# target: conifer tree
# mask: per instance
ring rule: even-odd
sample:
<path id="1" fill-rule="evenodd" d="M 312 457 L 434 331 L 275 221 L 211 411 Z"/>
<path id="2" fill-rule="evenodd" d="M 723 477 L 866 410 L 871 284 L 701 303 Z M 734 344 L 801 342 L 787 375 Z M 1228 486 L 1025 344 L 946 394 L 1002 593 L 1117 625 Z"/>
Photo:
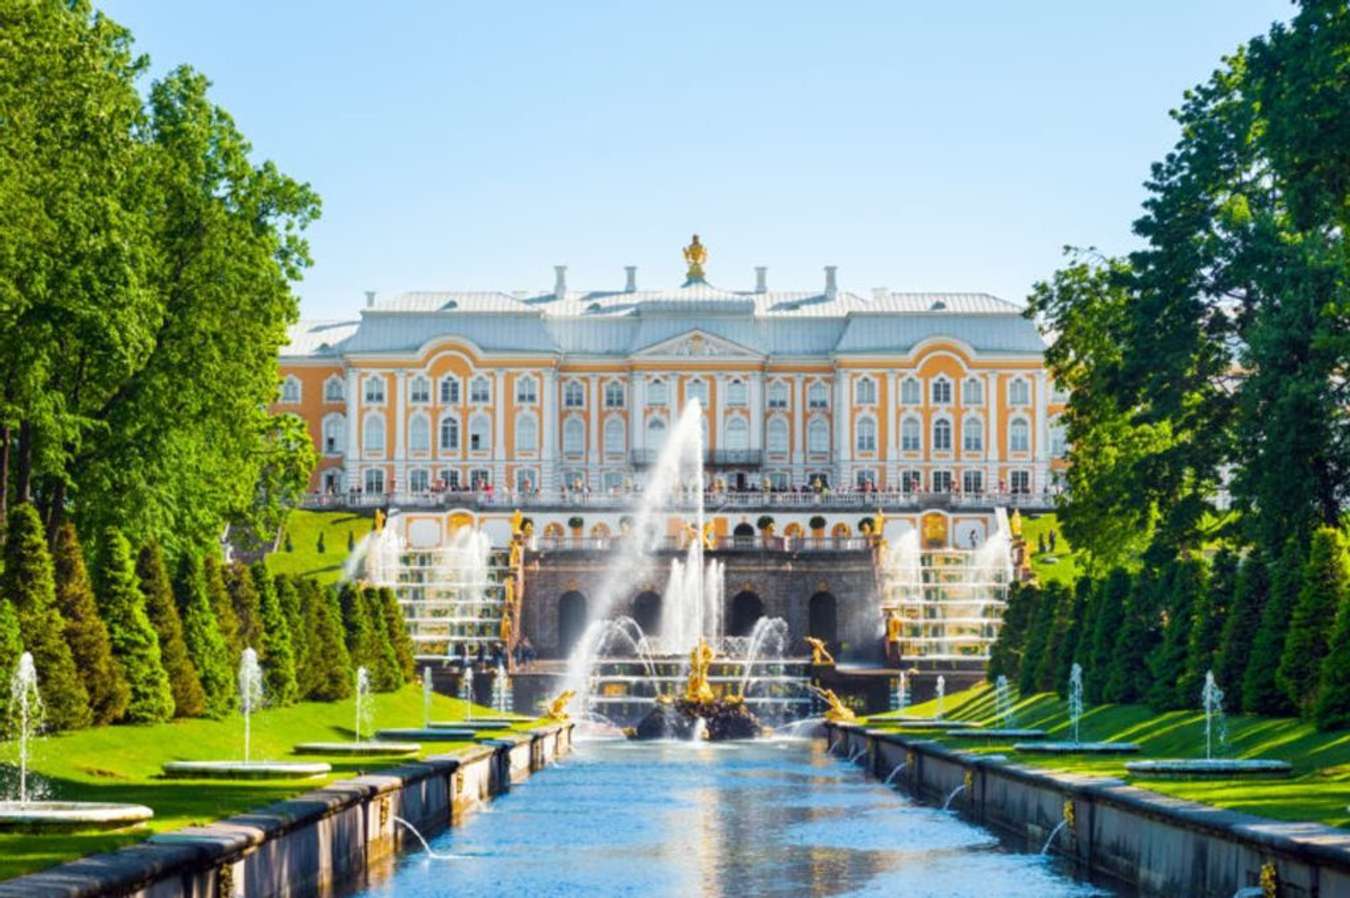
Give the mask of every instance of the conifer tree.
<path id="1" fill-rule="evenodd" d="M 349 581 L 341 584 L 337 592 L 337 602 L 340 613 L 344 639 L 352 668 L 366 667 L 372 676 L 378 654 L 373 642 L 375 635 L 360 586 Z"/>
<path id="2" fill-rule="evenodd" d="M 30 503 L 22 503 L 11 509 L 8 521 L 8 534 L 5 546 L 3 575 L 0 579 L 0 593 L 12 602 L 18 617 L 25 650 L 32 654 L 45 707 L 47 726 L 56 732 L 89 726 L 93 719 L 89 706 L 89 697 L 65 638 L 65 624 L 56 605 L 52 562 L 40 516 Z"/>
<path id="3" fill-rule="evenodd" d="M 1329 730 L 1342 729 L 1350 725 L 1350 594 L 1343 593 L 1328 651 L 1322 662 L 1317 699 L 1314 707 L 1313 718 L 1319 730 Z"/>
<path id="4" fill-rule="evenodd" d="M 1280 665 L 1277 671 L 1277 682 L 1301 716 L 1311 717 L 1317 702 L 1322 663 L 1328 652 L 1330 632 L 1346 592 L 1347 574 L 1341 534 L 1337 529 L 1324 527 L 1314 532 L 1297 600 L 1290 623 Z"/>
<path id="5" fill-rule="evenodd" d="M 302 687 L 306 699 L 318 701 L 332 701 L 350 696 L 352 687 L 352 665 L 344 639 L 341 611 L 335 592 L 322 587 L 312 578 L 306 578 L 298 583 L 301 603 L 306 623 L 306 653 L 300 672 Z"/>
<path id="6" fill-rule="evenodd" d="M 1055 690 L 1061 647 L 1066 639 L 1072 615 L 1073 592 L 1059 581 L 1050 581 L 1043 589 L 1043 600 L 1048 607 L 1049 620 L 1044 642 L 1039 651 L 1034 677 L 1036 692 L 1049 692 Z"/>
<path id="7" fill-rule="evenodd" d="M 347 546 L 347 553 L 350 554 L 355 550 L 355 542 L 354 533 L 349 530 L 347 534 L 347 538 L 346 542 Z"/>
<path id="8" fill-rule="evenodd" d="M 1109 675 L 1117 638 L 1124 621 L 1132 587 L 1131 575 L 1124 569 L 1118 566 L 1112 569 L 1098 587 L 1097 609 L 1094 621 L 1087 661 L 1083 663 L 1084 671 L 1084 689 L 1087 700 L 1094 704 L 1103 703 L 1106 684 Z"/>
<path id="9" fill-rule="evenodd" d="M 1140 701 L 1145 695 L 1151 682 L 1147 660 L 1159 638 L 1155 605 L 1155 591 L 1166 586 L 1166 582 L 1142 572 L 1132 580 L 1121 623 L 1116 633 L 1102 693 L 1103 701 L 1111 703 L 1132 703 Z"/>
<path id="10" fill-rule="evenodd" d="M 1087 619 L 1091 611 L 1094 591 L 1092 578 L 1083 575 L 1075 584 L 1071 595 L 1066 594 L 1066 612 L 1064 624 L 1064 635 L 1059 645 L 1053 678 L 1053 688 L 1063 697 L 1067 696 L 1069 679 L 1074 662 L 1082 663 L 1079 653 L 1081 645 L 1087 641 L 1083 635 L 1088 625 Z"/>
<path id="11" fill-rule="evenodd" d="M 317 540 L 316 549 L 319 554 L 324 554 L 326 550 L 324 531 L 320 530 Z"/>
<path id="12" fill-rule="evenodd" d="M 1244 673 L 1242 689 L 1243 709 L 1245 713 L 1277 716 L 1291 714 L 1295 708 L 1277 682 L 1276 676 L 1282 657 L 1289 624 L 1301 585 L 1303 555 L 1298 539 L 1290 537 L 1286 542 L 1277 563 L 1271 566 L 1269 592 Z"/>
<path id="13" fill-rule="evenodd" d="M 228 663 L 232 667 L 237 663 L 245 646 L 241 640 L 240 626 L 231 597 L 227 588 L 224 573 L 224 565 L 214 553 L 208 553 L 202 561 L 202 572 L 206 597 L 215 620 L 217 630 L 224 641 Z"/>
<path id="14" fill-rule="evenodd" d="M 224 574 L 225 583 L 238 624 L 238 635 L 241 653 L 244 648 L 260 649 L 262 640 L 262 626 L 259 592 L 249 567 L 240 562 L 234 562 L 226 567 Z"/>
<path id="15" fill-rule="evenodd" d="M 138 554 L 136 570 L 141 590 L 145 598 L 147 616 L 159 639 L 161 659 L 168 677 L 174 701 L 174 717 L 201 717 L 205 713 L 206 701 L 198 673 L 186 645 L 182 624 L 161 550 L 156 541 L 144 545 Z"/>
<path id="16" fill-rule="evenodd" d="M 1030 625 L 1025 642 L 1025 647 L 1018 674 L 1018 690 L 1024 696 L 1028 696 L 1036 692 L 1038 668 L 1052 627 L 1056 609 L 1053 595 L 1047 589 L 1036 586 L 1028 586 L 1027 589 L 1035 589 L 1038 593 L 1035 605 L 1035 613 Z"/>
<path id="17" fill-rule="evenodd" d="M 388 587 L 381 587 L 378 594 L 384 621 L 397 662 L 400 676 L 400 685 L 412 681 L 416 674 L 415 649 L 406 625 L 403 612 L 393 589 Z"/>
<path id="18" fill-rule="evenodd" d="M 367 630 L 371 635 L 368 655 L 372 686 L 376 691 L 387 692 L 395 691 L 406 682 L 403 677 L 399 659 L 396 653 L 388 626 L 379 589 L 367 586 L 361 592 L 363 610 L 367 620 Z"/>
<path id="19" fill-rule="evenodd" d="M 206 567 L 202 560 L 186 553 L 181 560 L 174 588 L 183 626 L 185 643 L 198 675 L 205 698 L 205 712 L 209 717 L 220 718 L 226 716 L 235 708 L 237 699 L 234 671 L 227 642 L 219 628 L 207 588 Z"/>
<path id="20" fill-rule="evenodd" d="M 9 684 L 18 661 L 24 650 L 18 615 L 13 605 L 8 599 L 0 598 L 0 685 L 0 720 L 7 720 L 7 705 L 9 698 Z"/>
<path id="21" fill-rule="evenodd" d="M 1215 677 L 1227 694 L 1227 703 L 1233 710 L 1245 707 L 1243 688 L 1244 673 L 1252 650 L 1253 642 L 1269 592 L 1268 569 L 1263 553 L 1255 550 L 1240 565 L 1236 582 L 1233 602 L 1223 627 L 1215 660 Z"/>
<path id="22" fill-rule="evenodd" d="M 262 562 L 256 562 L 252 569 L 251 578 L 258 594 L 261 623 L 261 633 L 259 651 L 263 667 L 265 691 L 270 705 L 279 706 L 293 704 L 297 698 L 296 670 L 290 628 L 272 580 Z"/>
<path id="23" fill-rule="evenodd" d="M 1191 707 L 1177 688 L 1185 672 L 1191 635 L 1195 622 L 1196 606 L 1205 590 L 1207 581 L 1204 562 L 1193 558 L 1180 558 L 1172 562 L 1172 572 L 1169 578 L 1169 587 L 1160 604 L 1165 621 L 1162 639 L 1147 659 L 1151 682 L 1146 694 L 1149 705 L 1156 711 L 1181 709 Z"/>
<path id="24" fill-rule="evenodd" d="M 990 659 L 987 669 L 987 678 L 992 684 L 1001 676 L 1005 676 L 1013 683 L 1018 682 L 1022 657 L 1025 651 L 1027 635 L 1036 611 L 1035 603 L 1038 594 L 1035 588 L 1015 581 L 1010 587 L 1002 625 L 997 638 L 990 651 Z"/>
<path id="25" fill-rule="evenodd" d="M 99 545 L 96 594 L 100 611 L 107 625 L 114 659 L 130 690 L 130 700 L 123 719 L 135 723 L 161 722 L 172 718 L 174 711 L 173 693 L 162 661 L 157 635 L 146 614 L 144 597 L 140 590 L 128 541 L 116 528 L 110 527 L 105 530 Z"/>
<path id="26" fill-rule="evenodd" d="M 1207 586 L 1199 593 L 1192 617 L 1192 627 L 1189 635 L 1184 671 L 1176 686 L 1176 703 L 1179 708 L 1199 708 L 1206 674 L 1216 668 L 1216 657 L 1224 625 L 1230 614 L 1237 579 L 1238 557 L 1226 547 L 1215 554 Z"/>
<path id="27" fill-rule="evenodd" d="M 300 594 L 296 580 L 286 575 L 278 574 L 273 579 L 273 587 L 276 592 L 281 610 L 286 619 L 291 643 L 291 651 L 296 668 L 297 698 L 302 698 L 304 694 L 303 689 L 300 685 L 300 672 L 306 656 L 306 648 L 307 636 Z"/>
<path id="28" fill-rule="evenodd" d="M 59 527 L 53 552 L 53 567 L 56 586 L 56 605 L 65 623 L 65 638 L 89 698 L 89 705 L 94 725 L 105 725 L 120 719 L 127 709 L 131 691 L 114 659 L 108 629 L 100 612 L 74 525 L 68 521 Z"/>

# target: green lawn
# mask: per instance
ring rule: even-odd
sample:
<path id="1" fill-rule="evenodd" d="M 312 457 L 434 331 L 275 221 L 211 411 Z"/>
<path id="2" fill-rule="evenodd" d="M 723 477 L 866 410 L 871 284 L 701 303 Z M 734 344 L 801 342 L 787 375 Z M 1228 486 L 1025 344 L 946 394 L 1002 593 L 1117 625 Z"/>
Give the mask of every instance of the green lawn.
<path id="1" fill-rule="evenodd" d="M 1281 759 L 1295 765 L 1292 778 L 1259 780 L 1139 780 L 1137 784 L 1152 791 L 1281 820 L 1310 820 L 1343 827 L 1350 824 L 1350 731 L 1323 734 L 1307 723 L 1293 719 L 1238 715 L 1228 718 L 1229 757 Z M 1046 756 L 1014 752 L 1010 743 L 964 740 L 931 732 L 908 730 L 970 751 L 1006 753 L 1015 762 L 1058 770 L 1118 777 L 1133 782 L 1122 766 L 1131 759 L 1204 757 L 1203 715 L 1198 711 L 1157 714 L 1141 705 L 1089 707 L 1080 724 L 1082 740 L 1139 742 L 1143 750 L 1138 755 L 1107 757 Z M 1017 726 L 1046 729 L 1052 739 L 1068 739 L 1067 705 L 1051 692 L 1020 700 L 1016 706 Z M 992 687 L 985 685 L 946 698 L 946 716 L 993 724 L 994 696 Z M 925 716 L 933 714 L 936 706 L 931 702 L 908 709 L 906 715 Z M 871 716 L 868 722 L 883 729 L 889 714 Z"/>
<path id="2" fill-rule="evenodd" d="M 323 779 L 272 782 L 173 780 L 160 778 L 160 766 L 165 761 L 239 758 L 242 751 L 242 719 L 237 716 L 222 721 L 186 720 L 157 725 L 100 727 L 43 739 L 36 744 L 33 768 L 50 784 L 53 799 L 140 803 L 151 807 L 157 815 L 147 827 L 131 832 L 64 835 L 0 833 L 0 880 L 46 867 L 86 854 L 108 850 L 140 840 L 150 834 L 211 821 L 311 790 L 329 781 L 400 764 L 400 760 L 311 756 L 302 758 L 330 762 L 334 772 Z M 253 720 L 252 738 L 254 759 L 289 759 L 293 745 L 305 741 L 351 740 L 355 705 L 351 699 L 333 703 L 308 703 L 260 712 Z M 375 695 L 375 723 L 377 727 L 421 726 L 423 713 L 422 691 L 419 685 L 410 685 L 397 693 Z M 433 717 L 438 720 L 463 718 L 465 702 L 438 695 L 433 698 Z M 423 755 L 452 753 L 467 747 L 469 742 L 423 743 Z M 14 744 L 4 746 L 13 761 Z M 520 728 L 535 726 L 531 720 Z"/>
<path id="3" fill-rule="evenodd" d="M 314 511 L 295 509 L 288 516 L 286 531 L 291 541 L 291 551 L 286 551 L 284 535 L 279 550 L 266 556 L 270 572 L 314 577 L 324 584 L 335 582 L 341 577 L 343 564 L 347 557 L 348 535 L 356 545 L 371 531 L 374 515 L 363 512 L 339 511 Z M 325 551 L 320 553 L 317 548 L 320 532 L 324 537 Z"/>
<path id="4" fill-rule="evenodd" d="M 1041 583 L 1056 580 L 1072 585 L 1078 574 L 1076 556 L 1062 532 L 1054 512 L 1034 516 L 1029 514 L 1022 516 L 1022 532 L 1031 556 L 1032 567 Z M 1037 552 L 1038 537 L 1043 536 L 1048 540 L 1048 533 L 1053 529 L 1056 533 L 1056 552 L 1041 554 Z"/>

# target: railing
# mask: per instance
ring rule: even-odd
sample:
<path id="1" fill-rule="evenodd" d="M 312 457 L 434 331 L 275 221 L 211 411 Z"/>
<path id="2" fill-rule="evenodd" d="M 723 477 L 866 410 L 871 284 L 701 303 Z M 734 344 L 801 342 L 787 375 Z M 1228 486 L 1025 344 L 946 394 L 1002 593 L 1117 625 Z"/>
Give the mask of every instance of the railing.
<path id="1" fill-rule="evenodd" d="M 743 466 L 756 467 L 763 465 L 763 450 L 719 450 L 704 451 L 704 464 L 713 467 Z M 657 462 L 661 454 L 661 450 L 638 449 L 630 451 L 630 463 L 636 467 L 649 467 Z"/>
<path id="2" fill-rule="evenodd" d="M 871 543 L 866 537 L 772 537 L 767 540 L 760 536 L 732 537 L 717 538 L 709 551 L 754 550 L 788 552 L 855 552 L 869 550 Z M 622 536 L 606 537 L 537 537 L 530 547 L 532 551 L 609 551 L 623 545 L 626 538 Z M 688 549 L 688 541 L 675 538 L 662 538 L 649 541 L 644 545 L 648 552 L 682 552 Z"/>

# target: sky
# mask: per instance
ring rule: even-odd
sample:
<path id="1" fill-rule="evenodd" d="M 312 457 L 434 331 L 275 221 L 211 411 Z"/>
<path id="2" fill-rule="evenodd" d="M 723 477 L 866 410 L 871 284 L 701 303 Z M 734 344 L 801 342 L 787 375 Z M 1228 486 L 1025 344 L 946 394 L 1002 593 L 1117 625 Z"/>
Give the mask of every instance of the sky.
<path id="1" fill-rule="evenodd" d="M 866 295 L 878 285 L 901 291 L 987 292 L 1019 302 L 1057 267 L 1065 244 L 1128 252 L 1150 164 L 1166 154 L 1178 135 L 1167 114 L 1238 45 L 1294 12 L 1287 0 L 1214 0 L 883 2 L 465 2 L 438 0 L 101 0 L 100 8 L 131 29 L 156 76 L 184 62 L 205 73 L 257 155 L 318 190 L 324 213 L 308 232 L 314 264 L 298 287 L 305 318 L 354 317 L 369 289 L 384 297 L 408 290 L 552 290 L 554 265 L 567 264 L 569 286 L 580 289 L 621 289 L 624 265 L 636 265 L 641 288 L 676 286 L 684 279 L 680 249 L 696 231 L 709 249 L 708 281 L 727 289 L 751 289 L 756 265 L 766 265 L 771 290 L 823 287 L 823 265 L 838 265 L 840 288 Z"/>

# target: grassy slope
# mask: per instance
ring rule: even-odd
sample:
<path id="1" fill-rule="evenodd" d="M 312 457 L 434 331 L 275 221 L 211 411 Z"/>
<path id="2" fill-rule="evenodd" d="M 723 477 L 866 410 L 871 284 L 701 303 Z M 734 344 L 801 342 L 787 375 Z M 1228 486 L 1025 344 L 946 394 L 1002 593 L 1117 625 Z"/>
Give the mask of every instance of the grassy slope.
<path id="1" fill-rule="evenodd" d="M 41 740 L 35 747 L 34 769 L 51 784 L 53 799 L 144 803 L 157 813 L 148 827 L 132 833 L 59 835 L 0 833 L 0 880 L 56 864 L 85 854 L 108 850 L 137 841 L 152 833 L 208 822 L 316 788 L 325 782 L 399 764 L 399 760 L 310 756 L 295 759 L 327 761 L 334 772 L 323 779 L 263 782 L 231 781 L 176 781 L 159 778 L 160 766 L 165 761 L 238 758 L 242 751 L 242 719 L 236 716 L 222 721 L 190 720 L 150 726 L 121 726 L 96 728 Z M 308 703 L 260 712 L 252 723 L 253 758 L 289 759 L 293 744 L 308 741 L 351 740 L 355 705 L 351 699 L 333 703 Z M 412 684 L 399 692 L 375 696 L 375 723 L 379 727 L 420 726 L 423 718 L 421 687 Z M 465 702 L 439 695 L 434 697 L 433 718 L 440 720 L 463 718 Z M 423 743 L 423 755 L 453 753 L 472 743 Z"/>
<path id="2" fill-rule="evenodd" d="M 358 543 L 372 530 L 372 515 L 361 512 L 339 511 L 314 511 L 295 509 L 289 515 L 286 529 L 292 542 L 292 551 L 286 551 L 284 537 L 281 549 L 267 557 L 268 569 L 274 573 L 297 574 L 316 577 L 321 583 L 331 583 L 339 580 L 343 563 L 346 559 L 348 534 Z M 324 534 L 325 552 L 320 554 L 316 548 L 320 532 Z"/>
<path id="3" fill-rule="evenodd" d="M 1137 781 L 1139 786 L 1165 794 L 1283 820 L 1311 820 L 1337 826 L 1350 826 L 1350 732 L 1319 733 L 1309 724 L 1293 719 L 1236 716 L 1228 718 L 1229 758 L 1277 758 L 1294 764 L 1293 777 L 1273 780 Z M 1014 752 L 1009 744 L 935 736 L 944 743 L 974 751 L 1007 753 L 1014 762 L 1061 770 L 1132 779 L 1123 768 L 1127 760 L 1145 758 L 1204 757 L 1203 715 L 1199 711 L 1156 714 L 1144 706 L 1124 705 L 1089 708 L 1081 722 L 1081 738 L 1086 741 L 1132 741 L 1143 746 L 1139 755 L 1109 757 L 1041 756 Z M 1068 739 L 1067 707 L 1055 694 L 1046 692 L 1021 701 L 1016 705 L 1017 725 L 1047 729 L 1050 738 Z M 947 716 L 993 723 L 993 689 L 985 685 L 947 698 Z M 908 709 L 906 715 L 929 716 L 937 709 L 931 702 Z M 884 727 L 887 714 L 870 717 L 871 722 Z"/>
<path id="4" fill-rule="evenodd" d="M 1076 558 L 1058 524 L 1057 517 L 1053 512 L 1036 516 L 1023 515 L 1023 536 L 1031 553 L 1033 569 L 1042 583 L 1055 579 L 1071 585 L 1078 575 Z M 1048 533 L 1052 528 L 1057 534 L 1056 553 L 1037 554 L 1038 537 L 1044 535 L 1048 539 Z"/>

